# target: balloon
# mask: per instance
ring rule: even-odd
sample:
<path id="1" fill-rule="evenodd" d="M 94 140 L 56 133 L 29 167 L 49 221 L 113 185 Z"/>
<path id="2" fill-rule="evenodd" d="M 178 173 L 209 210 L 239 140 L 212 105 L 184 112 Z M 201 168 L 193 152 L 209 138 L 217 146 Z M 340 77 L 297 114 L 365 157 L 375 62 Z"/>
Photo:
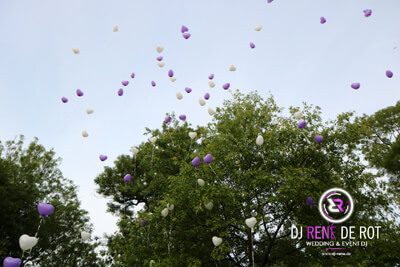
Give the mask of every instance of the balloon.
<path id="1" fill-rule="evenodd" d="M 180 100 L 184 97 L 183 96 L 182 93 L 178 92 L 176 94 L 177 99 Z"/>
<path id="2" fill-rule="evenodd" d="M 136 155 L 138 152 L 138 148 L 133 146 L 131 149 L 131 151 L 136 157 Z"/>
<path id="3" fill-rule="evenodd" d="M 157 137 L 152 137 L 149 139 L 152 144 L 156 144 L 155 143 L 157 139 Z"/>
<path id="4" fill-rule="evenodd" d="M 62 97 L 61 99 L 63 103 L 67 103 L 68 101 L 69 100 L 65 97 Z"/>
<path id="5" fill-rule="evenodd" d="M 205 204 L 206 209 L 211 210 L 212 210 L 213 206 L 213 203 L 211 202 L 209 202 Z"/>
<path id="6" fill-rule="evenodd" d="M 123 81 L 121 82 L 123 86 L 127 86 L 129 83 L 129 81 Z"/>
<path id="7" fill-rule="evenodd" d="M 143 219 L 139 220 L 140 225 L 143 227 L 145 227 L 147 225 L 148 221 L 145 219 L 141 220 Z"/>
<path id="8" fill-rule="evenodd" d="M 80 53 L 80 50 L 78 48 L 74 47 L 72 49 L 73 53 L 78 54 Z"/>
<path id="9" fill-rule="evenodd" d="M 256 223 L 257 222 L 255 217 L 252 217 L 247 219 L 246 218 L 245 222 L 248 227 L 252 229 L 252 227 L 253 229 Z"/>
<path id="10" fill-rule="evenodd" d="M 388 78 L 392 78 L 393 76 L 393 72 L 389 70 L 386 71 L 386 75 Z"/>
<path id="11" fill-rule="evenodd" d="M 92 109 L 88 108 L 87 110 L 86 108 L 86 113 L 89 115 L 93 113 L 95 111 Z"/>
<path id="12" fill-rule="evenodd" d="M 113 28 L 113 32 L 118 32 L 119 28 L 118 29 L 118 25 L 115 25 Z"/>
<path id="13" fill-rule="evenodd" d="M 306 201 L 307 204 L 311 206 L 316 204 L 314 201 L 313 202 L 311 197 L 308 197 Z"/>
<path id="14" fill-rule="evenodd" d="M 214 78 L 214 74 L 210 74 L 208 77 L 208 79 L 212 80 Z"/>
<path id="15" fill-rule="evenodd" d="M 229 70 L 233 72 L 234 71 L 236 71 L 236 67 L 232 64 L 229 66 Z"/>
<path id="16" fill-rule="evenodd" d="M 205 181 L 202 179 L 197 179 L 197 182 L 199 186 L 204 186 L 205 185 Z"/>
<path id="17" fill-rule="evenodd" d="M 170 81 L 173 82 L 177 81 L 176 80 L 176 78 L 174 77 L 170 77 Z"/>
<path id="18" fill-rule="evenodd" d="M 189 132 L 188 136 L 189 134 L 189 136 L 192 140 L 197 137 L 197 133 L 195 132 Z"/>
<path id="19" fill-rule="evenodd" d="M 317 143 L 322 143 L 323 141 L 323 136 L 318 135 L 317 134 L 314 138 Z"/>
<path id="20" fill-rule="evenodd" d="M 21 235 L 19 239 L 19 243 L 20 247 L 23 251 L 28 250 L 32 248 L 37 244 L 38 240 L 36 237 L 32 237 L 28 235 L 24 234 L 22 235 Z"/>
<path id="21" fill-rule="evenodd" d="M 252 42 L 250 42 L 250 48 L 253 49 L 255 48 L 255 44 Z"/>
<path id="22" fill-rule="evenodd" d="M 168 74 L 169 77 L 173 77 L 174 75 L 174 74 L 173 70 L 169 70 L 168 73 Z"/>
<path id="23" fill-rule="evenodd" d="M 21 259 L 17 258 L 10 257 L 6 257 L 3 261 L 3 267 L 19 267 L 21 263 Z"/>
<path id="24" fill-rule="evenodd" d="M 168 210 L 172 211 L 174 208 L 174 204 L 171 204 L 167 203 L 167 206 Z"/>
<path id="25" fill-rule="evenodd" d="M 164 208 L 161 212 L 162 216 L 164 217 L 168 216 L 169 211 L 168 208 Z"/>
<path id="26" fill-rule="evenodd" d="M 186 26 L 182 25 L 181 29 L 181 33 L 184 33 L 189 31 L 189 30 Z"/>
<path id="27" fill-rule="evenodd" d="M 397 49 L 397 46 L 394 46 L 393 49 Z"/>
<path id="28" fill-rule="evenodd" d="M 298 111 L 294 113 L 294 116 L 296 119 L 300 119 L 302 116 L 303 115 L 301 111 Z"/>
<path id="29" fill-rule="evenodd" d="M 39 203 L 37 207 L 38 211 L 41 216 L 47 216 L 51 214 L 54 210 L 54 206 L 53 206 L 50 204 L 43 203 Z"/>
<path id="30" fill-rule="evenodd" d="M 118 91 L 118 96 L 122 96 L 123 94 L 124 93 L 122 88 L 121 87 Z"/>
<path id="31" fill-rule="evenodd" d="M 298 123 L 298 128 L 302 129 L 305 128 L 307 123 L 304 121 L 302 121 Z"/>
<path id="32" fill-rule="evenodd" d="M 157 84 L 153 81 L 151 81 L 151 84 L 154 88 L 156 85 Z"/>
<path id="33" fill-rule="evenodd" d="M 223 85 L 223 89 L 227 90 L 228 88 L 229 90 L 230 84 L 231 83 L 226 83 Z"/>
<path id="34" fill-rule="evenodd" d="M 208 83 L 211 88 L 214 88 L 215 86 L 215 84 L 211 79 Z"/>
<path id="35" fill-rule="evenodd" d="M 208 93 L 207 92 L 204 96 L 204 99 L 208 100 L 210 98 L 210 94 Z"/>
<path id="36" fill-rule="evenodd" d="M 210 164 L 212 160 L 212 155 L 211 154 L 207 154 L 203 159 L 204 162 L 208 164 Z"/>
<path id="37" fill-rule="evenodd" d="M 185 119 L 186 121 L 186 115 L 183 114 L 179 116 L 179 119 L 184 121 Z"/>
<path id="38" fill-rule="evenodd" d="M 213 116 L 215 113 L 214 109 L 210 108 L 208 108 L 208 112 L 210 116 Z"/>
<path id="39" fill-rule="evenodd" d="M 157 63 L 160 68 L 164 67 L 165 64 L 162 62 L 157 62 Z"/>
<path id="40" fill-rule="evenodd" d="M 267 3 L 272 3 L 274 1 L 272 0 L 267 0 Z"/>
<path id="41" fill-rule="evenodd" d="M 76 92 L 77 96 L 81 97 L 82 96 L 85 94 L 79 89 L 77 89 Z"/>
<path id="42" fill-rule="evenodd" d="M 262 25 L 258 25 L 256 26 L 255 26 L 254 30 L 256 31 L 260 31 L 262 29 Z"/>
<path id="43" fill-rule="evenodd" d="M 81 234 L 81 238 L 84 242 L 85 241 L 89 240 L 90 236 L 90 233 L 86 232 L 87 231 L 82 231 Z"/>
<path id="44" fill-rule="evenodd" d="M 367 17 L 371 16 L 372 12 L 372 10 L 370 9 L 365 9 L 367 10 L 363 10 L 365 18 L 366 17 Z"/>
<path id="45" fill-rule="evenodd" d="M 172 118 L 169 116 L 165 118 L 164 122 L 167 124 L 171 121 Z"/>
<path id="46" fill-rule="evenodd" d="M 126 182 L 130 182 L 132 177 L 131 176 L 130 174 L 126 174 L 124 177 L 124 181 Z"/>
<path id="47" fill-rule="evenodd" d="M 156 49 L 157 52 L 160 53 L 162 52 L 164 48 L 161 46 L 157 46 Z"/>
<path id="48" fill-rule="evenodd" d="M 103 161 L 107 160 L 108 157 L 105 155 L 100 155 L 99 157 L 101 161 Z"/>
<path id="49" fill-rule="evenodd" d="M 212 237 L 212 241 L 214 245 L 215 247 L 216 245 L 216 247 L 220 245 L 222 242 L 223 241 L 222 238 L 214 236 Z"/>
<path id="50" fill-rule="evenodd" d="M 158 61 L 162 61 L 163 60 L 163 56 L 160 56 L 155 59 Z"/>
<path id="51" fill-rule="evenodd" d="M 320 23 L 323 24 L 327 23 L 326 22 L 326 19 L 323 17 L 320 18 Z"/>
<path id="52" fill-rule="evenodd" d="M 192 164 L 194 167 L 198 167 L 198 166 L 200 163 L 200 159 L 197 157 L 196 157 L 192 160 Z"/>
<path id="53" fill-rule="evenodd" d="M 82 135 L 84 138 L 88 137 L 88 135 L 87 131 L 83 130 L 85 131 L 82 131 Z"/>
<path id="54" fill-rule="evenodd" d="M 192 89 L 187 87 L 186 86 L 185 90 L 187 93 L 191 93 L 192 91 Z"/>
<path id="55" fill-rule="evenodd" d="M 260 146 L 264 143 L 264 140 L 262 135 L 259 135 L 256 140 L 256 144 Z"/>
<path id="56" fill-rule="evenodd" d="M 191 36 L 191 34 L 187 32 L 183 33 L 182 35 L 185 39 L 189 39 Z"/>
<path id="57" fill-rule="evenodd" d="M 360 83 L 352 83 L 351 86 L 351 88 L 355 89 L 359 89 L 360 87 Z"/>
<path id="58" fill-rule="evenodd" d="M 199 103 L 202 107 L 203 106 L 207 103 L 201 98 L 199 98 Z"/>
<path id="59" fill-rule="evenodd" d="M 133 79 L 134 77 L 135 79 L 135 73 L 131 73 L 130 77 Z"/>

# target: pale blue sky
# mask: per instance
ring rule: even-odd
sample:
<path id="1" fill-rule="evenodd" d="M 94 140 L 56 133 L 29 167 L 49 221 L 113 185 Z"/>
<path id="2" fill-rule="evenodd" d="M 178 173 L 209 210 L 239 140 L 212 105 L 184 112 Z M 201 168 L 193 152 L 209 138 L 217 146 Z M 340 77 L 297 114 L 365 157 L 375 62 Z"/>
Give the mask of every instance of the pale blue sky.
<path id="1" fill-rule="evenodd" d="M 268 5 L 266 0 L 225 0 L 179 1 L 175 0 L 107 1 L 28 1 L 0 1 L 0 141 L 9 140 L 23 133 L 29 142 L 35 136 L 48 148 L 52 147 L 63 160 L 61 169 L 66 177 L 73 180 L 79 187 L 82 206 L 89 211 L 97 235 L 115 231 L 115 218 L 105 213 L 106 201 L 95 197 L 93 179 L 120 154 L 129 152 L 130 147 L 145 140 L 144 127 L 159 128 L 167 112 L 184 113 L 192 125 L 203 125 L 211 120 L 206 108 L 219 106 L 230 95 L 220 87 L 230 81 L 232 89 L 239 89 L 244 93 L 256 90 L 265 97 L 272 93 L 281 107 L 299 106 L 302 101 L 321 106 L 324 118 L 334 118 L 338 113 L 354 110 L 359 114 L 373 112 L 393 104 L 399 99 L 400 53 L 400 35 L 400 2 L 396 0 L 335 0 L 276 0 Z M 160 55 L 154 50 L 157 45 L 164 46 L 164 68 L 158 68 L 155 58 Z M 122 98 L 116 95 L 124 79 L 131 81 Z M 180 31 L 181 25 L 187 25 L 192 36 L 187 40 L 182 38 Z M 203 108 L 197 102 L 208 91 L 212 96 Z M 208 76 L 214 72 L 216 88 L 208 88 Z M 167 75 L 169 68 L 174 70 L 177 81 L 171 84 Z M 361 82 L 361 88 L 357 91 L 350 88 L 352 82 Z M 372 16 L 365 19 L 362 10 L 372 8 Z M 99 154 L 106 154 L 109 158 L 104 164 L 98 160 Z M 395 73 L 391 80 L 384 75 L 388 68 Z M 176 91 L 184 93 L 184 100 L 178 101 L 175 96 Z M 79 99 L 74 92 L 79 88 L 86 94 Z M 69 98 L 69 104 L 64 104 L 59 100 L 63 95 Z M 237 72 L 228 72 L 229 64 L 235 64 Z M 71 50 L 74 45 L 82 52 L 76 56 Z M 318 22 L 321 16 L 327 17 L 327 23 L 322 25 Z M 85 108 L 94 108 L 94 114 L 86 115 Z M 194 89 L 190 95 L 183 91 L 185 86 Z M 260 24 L 264 27 L 260 32 L 254 31 L 254 27 Z M 90 134 L 85 140 L 81 135 L 83 129 Z M 249 42 L 255 42 L 255 50 L 249 49 Z M 129 77 L 131 72 L 137 73 L 133 82 Z M 154 79 L 158 85 L 154 88 L 149 84 Z M 119 32 L 112 31 L 114 25 L 119 25 Z"/>

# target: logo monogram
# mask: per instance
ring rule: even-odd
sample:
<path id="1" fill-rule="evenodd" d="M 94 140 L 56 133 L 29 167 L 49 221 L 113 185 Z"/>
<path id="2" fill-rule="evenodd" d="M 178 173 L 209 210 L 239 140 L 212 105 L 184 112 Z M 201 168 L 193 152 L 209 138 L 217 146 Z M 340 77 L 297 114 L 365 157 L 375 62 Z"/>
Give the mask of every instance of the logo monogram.
<path id="1" fill-rule="evenodd" d="M 337 188 L 332 188 L 323 193 L 319 201 L 319 210 L 323 218 L 328 221 L 332 223 L 341 223 L 347 220 L 351 215 L 354 209 L 354 205 L 353 200 L 349 193 L 343 189 Z"/>

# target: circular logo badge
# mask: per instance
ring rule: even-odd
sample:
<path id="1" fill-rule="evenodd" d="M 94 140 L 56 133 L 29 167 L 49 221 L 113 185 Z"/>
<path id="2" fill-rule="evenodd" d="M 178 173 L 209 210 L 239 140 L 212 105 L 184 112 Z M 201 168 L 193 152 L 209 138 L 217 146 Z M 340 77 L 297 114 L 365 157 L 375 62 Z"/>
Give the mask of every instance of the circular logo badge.
<path id="1" fill-rule="evenodd" d="M 353 199 L 348 192 L 342 189 L 338 188 L 333 188 L 324 192 L 321 197 L 319 201 L 319 210 L 323 218 L 328 221 L 332 223 L 341 223 L 347 220 L 351 215 L 354 209 Z"/>

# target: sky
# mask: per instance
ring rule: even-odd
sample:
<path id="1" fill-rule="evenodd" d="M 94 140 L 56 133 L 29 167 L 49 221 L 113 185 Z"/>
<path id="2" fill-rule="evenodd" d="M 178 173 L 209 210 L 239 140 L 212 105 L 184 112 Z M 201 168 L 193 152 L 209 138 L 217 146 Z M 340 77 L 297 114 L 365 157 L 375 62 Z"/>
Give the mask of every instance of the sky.
<path id="1" fill-rule="evenodd" d="M 222 84 L 229 82 L 233 90 L 239 89 L 243 93 L 256 91 L 265 98 L 272 94 L 280 107 L 284 107 L 287 116 L 289 106 L 301 106 L 303 101 L 321 107 L 323 119 L 333 119 L 342 112 L 355 111 L 357 115 L 370 114 L 395 103 L 400 97 L 400 0 L 336 0 L 276 0 L 268 4 L 266 0 L 204 0 L 200 1 L 156 0 L 106 1 L 102 0 L 38 1 L 21 0 L 17 1 L 0 1 L 0 141 L 5 142 L 23 133 L 28 143 L 35 137 L 48 149 L 53 148 L 62 161 L 59 167 L 65 177 L 72 180 L 79 188 L 78 195 L 84 209 L 88 211 L 95 228 L 94 235 L 111 234 L 117 230 L 115 217 L 106 212 L 107 199 L 96 194 L 95 178 L 121 154 L 128 154 L 131 147 L 147 140 L 148 136 L 144 136 L 145 126 L 154 129 L 160 127 L 167 113 L 185 114 L 192 125 L 205 125 L 212 120 L 206 109 L 220 107 L 225 99 L 230 99 L 232 94 L 222 89 Z M 116 95 L 122 80 L 130 80 L 122 96 Z M 188 26 L 191 36 L 188 40 L 184 39 L 180 31 L 182 25 Z M 208 92 L 211 96 L 204 107 L 199 106 L 198 99 Z M 215 73 L 215 88 L 208 87 L 208 76 Z M 167 74 L 170 68 L 175 72 L 176 82 L 171 82 Z M 164 68 L 158 68 L 156 58 L 163 55 Z M 349 86 L 356 81 L 362 85 L 355 91 Z M 395 75 L 390 79 L 385 76 L 385 70 L 391 70 Z M 372 16 L 364 17 L 364 9 L 372 9 Z M 109 156 L 106 162 L 99 161 L 100 153 Z M 85 92 L 83 97 L 76 97 L 77 88 Z M 179 90 L 185 96 L 179 101 L 175 95 Z M 155 46 L 164 46 L 164 51 L 159 55 Z M 84 129 L 90 134 L 86 139 L 81 136 Z M 81 54 L 74 54 L 71 47 L 77 47 Z M 70 101 L 65 104 L 61 102 L 61 97 L 67 97 Z M 86 114 L 86 108 L 94 109 L 93 115 Z M 188 86 L 193 90 L 189 95 L 183 90 Z M 258 32 L 253 29 L 257 25 L 262 25 L 262 30 Z M 234 72 L 228 71 L 231 64 L 238 69 Z M 320 23 L 321 15 L 327 19 L 325 24 Z M 255 49 L 250 49 L 249 42 L 255 42 Z M 119 31 L 113 32 L 114 25 L 118 25 Z M 136 75 L 134 79 L 129 78 L 133 71 Z M 157 87 L 150 86 L 153 79 Z"/>

